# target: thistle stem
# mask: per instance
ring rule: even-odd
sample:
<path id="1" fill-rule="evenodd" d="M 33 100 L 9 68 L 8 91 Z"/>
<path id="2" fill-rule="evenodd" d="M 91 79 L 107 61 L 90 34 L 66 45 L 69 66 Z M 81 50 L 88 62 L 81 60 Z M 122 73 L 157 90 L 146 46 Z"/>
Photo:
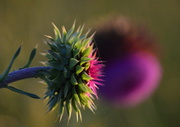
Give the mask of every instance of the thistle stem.
<path id="1" fill-rule="evenodd" d="M 53 68 L 51 67 L 42 66 L 38 67 L 33 67 L 17 70 L 9 73 L 7 77 L 2 81 L 0 81 L 0 88 L 2 88 L 9 84 L 10 83 L 21 80 L 29 78 L 37 78 L 40 71 L 41 72 L 45 72 Z"/>

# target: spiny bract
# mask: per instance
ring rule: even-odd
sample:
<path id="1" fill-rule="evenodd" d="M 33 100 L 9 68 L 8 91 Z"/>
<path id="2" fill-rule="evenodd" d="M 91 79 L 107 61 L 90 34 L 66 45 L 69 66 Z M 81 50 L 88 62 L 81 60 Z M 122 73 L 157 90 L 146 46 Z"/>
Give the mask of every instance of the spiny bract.
<path id="1" fill-rule="evenodd" d="M 103 66 L 101 61 L 98 61 L 98 58 L 96 58 L 96 50 L 93 49 L 92 39 L 93 35 L 87 38 L 89 31 L 85 34 L 82 35 L 83 27 L 84 26 L 80 27 L 74 32 L 75 26 L 75 22 L 71 29 L 67 32 L 64 26 L 62 28 L 62 35 L 58 28 L 53 24 L 54 27 L 55 39 L 47 35 L 46 45 L 47 43 L 51 48 L 45 55 L 49 60 L 45 64 L 52 67 L 49 73 L 45 73 L 40 76 L 48 85 L 47 91 L 44 96 L 50 100 L 48 102 L 49 112 L 57 107 L 59 108 L 59 114 L 58 116 L 61 120 L 64 113 L 65 107 L 68 115 L 68 121 L 71 117 L 73 108 L 76 114 L 77 122 L 79 117 L 82 121 L 82 118 L 80 108 L 88 107 L 92 112 L 96 107 L 93 101 L 93 96 L 94 94 L 97 98 L 96 85 L 101 85 L 100 80 L 102 68 Z"/>

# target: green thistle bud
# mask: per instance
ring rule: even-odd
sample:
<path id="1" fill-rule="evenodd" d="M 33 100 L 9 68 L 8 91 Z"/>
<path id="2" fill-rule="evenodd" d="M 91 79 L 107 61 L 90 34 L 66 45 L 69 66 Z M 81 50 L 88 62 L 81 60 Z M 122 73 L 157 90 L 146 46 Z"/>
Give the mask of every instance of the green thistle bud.
<path id="1" fill-rule="evenodd" d="M 51 36 L 47 36 L 46 44 L 50 45 L 50 50 L 46 54 L 48 61 L 45 65 L 52 67 L 49 73 L 42 73 L 41 77 L 48 85 L 46 93 L 45 98 L 48 98 L 48 102 L 49 112 L 57 107 L 59 108 L 59 117 L 61 121 L 65 109 L 67 110 L 68 118 L 70 120 L 72 112 L 74 109 L 78 121 L 78 118 L 82 119 L 80 108 L 82 107 L 86 107 L 93 111 L 96 107 L 93 101 L 93 94 L 97 97 L 96 88 L 97 88 L 96 84 L 102 84 L 98 82 L 100 76 L 102 76 L 101 73 L 102 66 L 101 61 L 97 61 L 96 54 L 96 50 L 93 49 L 93 44 L 91 43 L 93 35 L 88 38 L 88 32 L 82 35 L 83 27 L 79 27 L 75 32 L 75 22 L 71 29 L 67 32 L 65 28 L 66 27 L 62 27 L 62 35 L 58 28 L 53 24 L 54 28 L 55 38 L 49 37 Z"/>

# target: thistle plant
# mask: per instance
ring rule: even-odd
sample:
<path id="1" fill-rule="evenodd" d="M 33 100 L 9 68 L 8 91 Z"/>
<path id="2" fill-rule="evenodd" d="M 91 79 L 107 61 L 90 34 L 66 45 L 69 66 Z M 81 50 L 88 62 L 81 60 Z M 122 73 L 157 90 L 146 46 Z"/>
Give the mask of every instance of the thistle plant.
<path id="1" fill-rule="evenodd" d="M 0 76 L 0 88 L 6 88 L 11 90 L 28 96 L 34 98 L 39 99 L 40 97 L 34 94 L 26 92 L 9 85 L 12 82 L 23 79 L 30 78 L 39 78 L 43 80 L 43 83 L 47 84 L 47 90 L 43 99 L 48 99 L 48 111 L 51 111 L 57 108 L 59 113 L 58 112 L 58 117 L 60 121 L 66 109 L 68 116 L 68 120 L 70 120 L 73 109 L 75 112 L 76 118 L 82 120 L 81 111 L 80 109 L 86 107 L 93 111 L 97 108 L 96 107 L 93 101 L 94 97 L 98 97 L 96 90 L 98 87 L 98 85 L 101 85 L 100 79 L 102 75 L 101 71 L 103 66 L 101 61 L 98 61 L 96 54 L 97 50 L 93 48 L 94 44 L 92 42 L 93 35 L 88 36 L 89 32 L 82 34 L 84 26 L 79 27 L 75 31 L 75 22 L 71 29 L 67 32 L 63 25 L 61 32 L 53 23 L 54 28 L 55 38 L 49 37 L 51 36 L 46 36 L 45 42 L 50 48 L 46 53 L 42 53 L 46 58 L 47 56 L 48 61 L 43 62 L 44 66 L 38 67 L 29 67 L 36 53 L 36 48 L 33 49 L 30 55 L 28 62 L 22 67 L 15 71 L 9 72 L 15 60 L 20 53 L 21 47 L 17 50 L 12 59 L 7 69 Z"/>

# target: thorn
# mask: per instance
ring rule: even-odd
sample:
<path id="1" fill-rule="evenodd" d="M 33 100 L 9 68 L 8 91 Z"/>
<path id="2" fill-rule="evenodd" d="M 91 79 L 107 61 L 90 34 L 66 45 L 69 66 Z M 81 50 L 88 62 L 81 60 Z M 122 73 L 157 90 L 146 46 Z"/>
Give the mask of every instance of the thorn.
<path id="1" fill-rule="evenodd" d="M 39 45 L 39 44 L 40 43 L 36 44 L 35 48 L 37 49 Z"/>

